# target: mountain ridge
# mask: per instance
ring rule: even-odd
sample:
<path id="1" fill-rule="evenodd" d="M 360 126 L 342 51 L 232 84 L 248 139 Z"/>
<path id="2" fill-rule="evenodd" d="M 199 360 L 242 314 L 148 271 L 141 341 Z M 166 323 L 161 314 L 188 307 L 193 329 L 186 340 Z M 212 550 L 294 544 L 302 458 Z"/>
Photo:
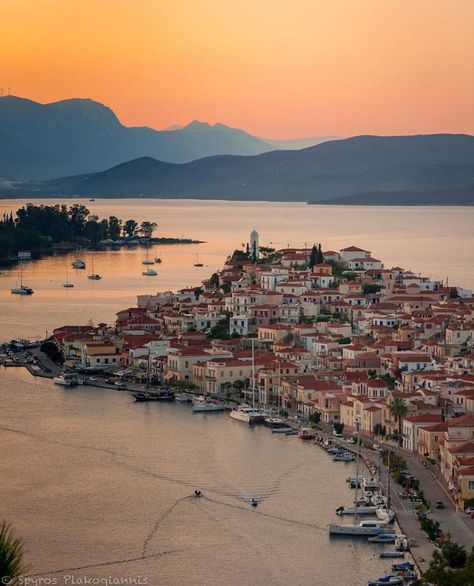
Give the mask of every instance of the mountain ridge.
<path id="1" fill-rule="evenodd" d="M 2 96 L 0 102 L 0 175 L 23 179 L 42 179 L 98 171 L 141 156 L 149 156 L 169 162 L 187 162 L 195 159 L 222 153 L 233 154 L 255 154 L 275 149 L 272 145 L 239 129 L 232 128 L 220 123 L 213 125 L 193 120 L 187 127 L 170 130 L 157 130 L 144 126 L 127 127 L 122 124 L 111 108 L 88 98 L 72 98 L 44 104 L 16 96 Z"/>
<path id="2" fill-rule="evenodd" d="M 43 194 L 58 195 L 62 194 L 107 197 L 160 197 L 283 201 L 302 201 L 312 203 L 360 203 L 364 201 L 378 203 L 403 201 L 413 203 L 419 200 L 425 205 L 435 202 L 444 204 L 469 205 L 474 204 L 474 136 L 439 134 L 401 137 L 380 137 L 367 135 L 329 142 L 297 151 L 273 151 L 251 156 L 224 155 L 208 157 L 181 164 L 158 161 L 150 157 L 141 157 L 96 173 L 45 182 L 38 188 Z"/>

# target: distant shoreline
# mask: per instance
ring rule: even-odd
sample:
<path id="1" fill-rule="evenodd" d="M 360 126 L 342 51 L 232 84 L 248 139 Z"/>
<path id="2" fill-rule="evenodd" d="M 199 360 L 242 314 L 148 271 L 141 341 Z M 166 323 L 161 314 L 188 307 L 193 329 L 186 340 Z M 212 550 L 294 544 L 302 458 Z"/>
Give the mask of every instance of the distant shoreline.
<path id="1" fill-rule="evenodd" d="M 381 200 L 375 201 L 366 200 L 352 201 L 325 200 L 321 201 L 310 201 L 286 199 L 251 199 L 229 198 L 221 197 L 217 198 L 211 197 L 191 197 L 187 196 L 179 197 L 147 196 L 122 195 L 98 196 L 93 196 L 96 201 L 102 200 L 127 199 L 144 201 L 149 200 L 174 201 L 203 201 L 247 203 L 289 204 L 296 204 L 316 206 L 335 206 L 339 207 L 350 206 L 354 206 L 381 207 L 385 206 L 396 207 L 470 207 L 474 206 L 474 195 L 472 201 L 463 202 L 435 201 L 420 202 L 414 201 L 391 201 L 395 196 L 387 194 L 388 201 Z M 66 194 L 62 195 L 40 194 L 30 195 L 8 194 L 10 195 L 0 194 L 0 202 L 10 200 L 67 200 L 72 202 L 77 201 L 89 200 L 91 196 L 71 196 Z M 405 197 L 411 199 L 412 194 L 406 194 Z M 198 241 L 194 241 L 190 243 L 201 243 Z M 398 195 L 403 198 L 403 193 Z"/>

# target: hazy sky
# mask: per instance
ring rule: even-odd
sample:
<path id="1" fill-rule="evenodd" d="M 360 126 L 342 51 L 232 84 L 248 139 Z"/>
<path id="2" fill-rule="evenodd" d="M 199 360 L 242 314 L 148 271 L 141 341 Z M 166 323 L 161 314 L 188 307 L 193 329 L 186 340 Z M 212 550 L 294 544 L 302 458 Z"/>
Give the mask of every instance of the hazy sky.
<path id="1" fill-rule="evenodd" d="M 257 135 L 279 138 L 317 135 L 392 134 L 443 132 L 474 132 L 474 0 L 0 0 L 0 85 L 18 95 L 45 102 L 71 97 L 90 97 L 109 105 L 126 125 L 148 125 L 159 128 L 196 119 L 241 127 Z"/>

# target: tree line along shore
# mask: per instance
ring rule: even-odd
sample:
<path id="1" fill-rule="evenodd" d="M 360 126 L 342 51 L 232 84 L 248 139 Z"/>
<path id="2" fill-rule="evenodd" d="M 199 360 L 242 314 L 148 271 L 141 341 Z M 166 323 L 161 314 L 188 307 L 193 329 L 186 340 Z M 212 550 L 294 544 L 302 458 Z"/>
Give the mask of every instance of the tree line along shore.
<path id="1" fill-rule="evenodd" d="M 200 241 L 186 238 L 160 238 L 152 236 L 158 227 L 155 222 L 146 220 L 139 223 L 133 219 L 123 220 L 112 215 L 107 218 L 101 219 L 90 211 L 85 205 L 77 203 L 73 204 L 37 205 L 29 203 L 17 210 L 16 215 L 4 213 L 0 220 L 0 263 L 6 263 L 16 260 L 20 251 L 29 251 L 33 257 L 81 248 L 98 248 L 107 246 L 118 247 L 130 245 L 146 245 L 151 243 L 168 244 L 189 244 L 200 243 Z"/>

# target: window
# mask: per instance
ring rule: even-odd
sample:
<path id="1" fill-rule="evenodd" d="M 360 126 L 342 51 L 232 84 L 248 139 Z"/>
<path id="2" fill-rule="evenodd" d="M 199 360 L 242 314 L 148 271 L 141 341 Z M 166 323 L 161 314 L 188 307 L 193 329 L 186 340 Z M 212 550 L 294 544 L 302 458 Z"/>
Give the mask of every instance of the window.
<path id="1" fill-rule="evenodd" d="M 470 491 L 474 491 L 474 482 L 473 480 L 469 480 L 468 483 L 468 490 Z"/>

